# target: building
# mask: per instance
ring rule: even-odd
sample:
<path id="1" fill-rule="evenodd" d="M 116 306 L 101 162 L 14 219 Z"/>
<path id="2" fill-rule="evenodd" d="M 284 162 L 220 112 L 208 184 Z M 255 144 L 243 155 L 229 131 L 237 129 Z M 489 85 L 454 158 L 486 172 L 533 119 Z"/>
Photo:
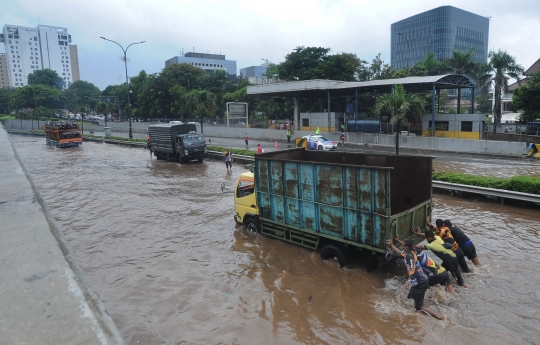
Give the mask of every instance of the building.
<path id="1" fill-rule="evenodd" d="M 207 72 L 212 72 L 216 70 L 224 70 L 228 75 L 230 79 L 235 79 L 237 74 L 236 61 L 230 60 L 225 60 L 225 55 L 215 54 L 198 53 L 194 52 L 189 52 L 181 56 L 176 56 L 170 59 L 165 61 L 165 67 L 180 63 L 186 63 L 199 68 L 203 69 Z"/>
<path id="2" fill-rule="evenodd" d="M 80 80 L 80 72 L 79 67 L 78 50 L 77 45 L 70 45 L 69 48 L 71 64 L 71 69 L 72 81 L 75 82 L 79 80 Z"/>
<path id="3" fill-rule="evenodd" d="M 507 90 L 501 90 L 501 116 L 502 114 L 501 123 L 509 123 L 518 121 L 519 117 L 522 113 L 517 112 L 512 108 L 512 104 L 513 92 L 520 86 L 528 83 L 529 79 L 528 76 L 536 72 L 540 71 L 540 59 L 539 59 L 524 72 L 524 78 L 509 85 Z M 496 100 L 492 97 L 492 106 L 493 108 Z"/>
<path id="4" fill-rule="evenodd" d="M 6 58 L 6 54 L 2 53 L 0 53 L 0 79 L 1 77 L 0 84 L 0 88 L 4 88 L 9 87 L 8 74 L 7 63 Z"/>
<path id="5" fill-rule="evenodd" d="M 391 67 L 395 70 L 411 67 L 424 58 L 428 53 L 433 52 L 438 60 L 442 61 L 451 57 L 454 50 L 468 51 L 472 48 L 475 48 L 473 60 L 477 62 L 487 62 L 488 52 L 489 24 L 489 18 L 477 15 L 452 6 L 442 6 L 413 16 L 391 24 Z"/>
<path id="6" fill-rule="evenodd" d="M 4 43 L 8 75 L 8 82 L 11 87 L 20 87 L 27 84 L 27 76 L 37 70 L 48 68 L 55 71 L 65 82 L 65 87 L 75 81 L 72 70 L 79 71 L 78 62 L 78 57 L 72 55 L 77 53 L 76 46 L 73 50 L 70 46 L 71 40 L 71 36 L 66 28 L 43 25 L 39 25 L 35 28 L 11 25 L 7 24 L 3 28 L 2 34 L 0 34 L 0 42 Z M 72 66 L 75 62 L 76 66 Z"/>
<path id="7" fill-rule="evenodd" d="M 266 63 L 259 66 L 251 66 L 244 68 L 240 69 L 240 76 L 244 77 L 245 78 L 262 78 L 263 76 L 266 72 L 268 68 L 268 64 Z"/>

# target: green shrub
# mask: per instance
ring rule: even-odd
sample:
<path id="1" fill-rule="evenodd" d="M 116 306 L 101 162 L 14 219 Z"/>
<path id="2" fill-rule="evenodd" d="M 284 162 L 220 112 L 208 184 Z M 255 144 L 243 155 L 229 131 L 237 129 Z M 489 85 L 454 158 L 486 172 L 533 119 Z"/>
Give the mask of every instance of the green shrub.
<path id="1" fill-rule="evenodd" d="M 242 155 L 249 156 L 255 156 L 256 152 L 257 151 L 252 151 L 244 149 L 239 149 L 229 148 L 232 154 Z M 224 152 L 225 152 L 227 148 L 223 147 L 215 146 L 207 146 L 207 150 L 213 151 Z"/>
<path id="2" fill-rule="evenodd" d="M 525 176 L 517 176 L 510 178 L 504 178 L 483 176 L 471 175 L 453 172 L 433 172 L 433 180 L 481 187 L 508 190 L 532 194 L 540 194 L 540 178 Z"/>
<path id="3" fill-rule="evenodd" d="M 540 194 L 540 178 L 533 177 L 529 176 L 516 176 L 511 178 L 508 182 L 508 190 L 526 193 L 535 194 Z"/>
<path id="4" fill-rule="evenodd" d="M 42 121 L 47 121 L 50 120 L 46 117 L 40 117 L 39 120 Z"/>
<path id="5" fill-rule="evenodd" d="M 50 118 L 50 121 L 60 121 L 60 119 L 58 118 L 52 117 L 54 118 Z"/>

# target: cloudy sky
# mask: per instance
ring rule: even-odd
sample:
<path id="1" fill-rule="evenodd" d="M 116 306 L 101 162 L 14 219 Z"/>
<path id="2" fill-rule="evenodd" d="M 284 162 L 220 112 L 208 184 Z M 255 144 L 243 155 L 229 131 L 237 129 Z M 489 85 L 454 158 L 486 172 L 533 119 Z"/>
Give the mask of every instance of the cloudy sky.
<path id="1" fill-rule="evenodd" d="M 416 0 L 277 0 L 269 1 L 247 0 L 95 0 L 88 1 L 62 0 L 17 0 L 4 3 L 0 12 L 0 26 L 7 24 L 33 27 L 42 24 L 68 28 L 74 44 L 78 45 L 81 79 L 91 82 L 102 89 L 111 84 L 120 84 L 125 80 L 124 67 L 120 57 L 123 53 L 117 45 L 100 39 L 101 35 L 125 46 L 143 40 L 147 43 L 130 47 L 128 51 L 128 74 L 133 76 L 143 69 L 148 73 L 160 72 L 166 60 L 183 52 L 193 51 L 225 54 L 227 59 L 236 60 L 238 69 L 261 64 L 263 58 L 277 64 L 297 46 L 318 46 L 331 48 L 333 52 L 355 53 L 360 58 L 370 61 L 380 52 L 384 61 L 390 63 L 390 24 L 410 16 L 441 6 L 450 5 L 490 18 L 489 49 L 503 49 L 514 55 L 522 66 L 529 68 L 540 56 L 540 40 L 537 34 L 540 27 L 540 4 L 538 0 L 519 0 L 511 2 L 498 0 L 458 0 L 451 2 Z"/>

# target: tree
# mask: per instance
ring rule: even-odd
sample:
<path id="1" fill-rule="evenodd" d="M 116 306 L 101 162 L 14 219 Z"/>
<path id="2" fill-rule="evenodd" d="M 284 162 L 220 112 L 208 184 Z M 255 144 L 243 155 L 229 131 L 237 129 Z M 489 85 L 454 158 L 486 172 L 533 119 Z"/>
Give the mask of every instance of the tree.
<path id="1" fill-rule="evenodd" d="M 425 115 L 425 109 L 424 111 L 425 101 L 419 95 L 406 95 L 403 85 L 394 85 L 394 93 L 381 95 L 377 100 L 375 107 L 375 113 L 394 113 L 391 121 L 396 127 L 396 154 L 399 154 L 399 132 L 400 124 L 409 122 L 413 123 L 421 121 Z"/>
<path id="2" fill-rule="evenodd" d="M 506 91 L 508 87 L 508 79 L 512 78 L 518 80 L 524 71 L 523 67 L 517 63 L 514 56 L 509 55 L 506 51 L 501 51 L 500 48 L 498 52 L 492 51 L 489 52 L 489 64 L 491 71 L 492 79 L 494 82 L 494 104 L 493 111 L 495 123 L 494 132 L 496 131 L 496 127 L 500 127 L 501 119 L 501 104 L 502 90 Z"/>
<path id="3" fill-rule="evenodd" d="M 408 72 L 408 76 L 431 76 L 444 74 L 449 71 L 449 67 L 443 63 L 438 60 L 433 52 L 430 52 L 420 61 L 411 68 Z"/>
<path id="4" fill-rule="evenodd" d="M 40 105 L 53 109 L 56 109 L 62 106 L 66 100 L 65 96 L 62 91 L 56 88 L 43 85 L 36 85 L 32 86 L 26 86 L 18 88 L 11 99 L 10 105 L 12 109 L 33 108 Z"/>
<path id="5" fill-rule="evenodd" d="M 63 88 L 65 84 L 63 79 L 58 75 L 56 71 L 47 68 L 47 69 L 36 70 L 28 75 L 28 85 L 44 85 L 61 89 Z"/>
<path id="6" fill-rule="evenodd" d="M 16 90 L 17 89 L 9 87 L 7 88 L 1 88 L 0 91 L 0 113 L 6 114 L 10 113 L 12 109 L 10 107 L 10 101 L 14 94 L 15 94 Z"/>
<path id="7" fill-rule="evenodd" d="M 529 76 L 527 83 L 518 87 L 513 93 L 512 103 L 514 108 L 523 111 L 520 120 L 524 122 L 533 121 L 540 118 L 540 72 L 535 72 Z"/>
<path id="8" fill-rule="evenodd" d="M 360 65 L 357 72 L 357 77 L 358 81 L 364 81 L 386 79 L 391 79 L 393 71 L 390 65 L 384 62 L 381 58 L 381 53 L 379 53 L 372 61 L 371 65 L 368 65 L 367 61 L 363 60 L 360 61 Z"/>
<path id="9" fill-rule="evenodd" d="M 66 93 L 67 103 L 68 109 L 75 109 L 75 106 L 88 105 L 91 109 L 95 109 L 98 99 L 102 92 L 93 84 L 89 82 L 78 80 L 69 85 L 65 93 Z"/>
<path id="10" fill-rule="evenodd" d="M 455 74 L 465 75 L 470 76 L 474 76 L 477 71 L 477 64 L 473 61 L 473 57 L 475 49 L 471 48 L 468 52 L 464 52 L 460 50 L 454 50 L 452 53 L 452 57 L 444 61 L 444 65 L 448 68 L 448 70 Z M 457 88 L 458 95 L 458 99 L 461 99 L 461 88 Z M 458 110 L 460 113 L 459 104 L 458 106 Z"/>
<path id="11" fill-rule="evenodd" d="M 203 119 L 206 112 L 212 117 L 214 116 L 217 109 L 216 98 L 215 94 L 208 91 L 193 90 L 184 95 L 184 100 L 187 106 L 193 111 L 198 114 L 200 119 L 201 125 L 201 132 L 203 129 Z"/>

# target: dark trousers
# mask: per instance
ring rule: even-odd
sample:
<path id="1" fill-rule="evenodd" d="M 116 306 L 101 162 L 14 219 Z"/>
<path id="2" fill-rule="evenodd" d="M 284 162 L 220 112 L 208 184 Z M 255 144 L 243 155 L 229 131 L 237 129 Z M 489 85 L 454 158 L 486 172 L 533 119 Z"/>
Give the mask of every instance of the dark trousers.
<path id="1" fill-rule="evenodd" d="M 465 255 L 462 249 L 460 248 L 459 248 L 453 253 L 455 253 L 458 259 L 459 266 L 461 267 L 462 271 L 466 273 L 470 273 L 471 272 L 465 260 Z"/>
<path id="2" fill-rule="evenodd" d="M 452 274 L 452 276 L 456 279 L 459 286 L 463 286 L 464 282 L 463 277 L 462 279 L 461 273 L 459 269 L 459 265 L 457 257 L 451 259 L 445 260 L 442 262 L 442 266 L 448 271 Z"/>
<path id="3" fill-rule="evenodd" d="M 290 135 L 287 136 L 288 142 L 289 144 L 290 142 Z"/>

